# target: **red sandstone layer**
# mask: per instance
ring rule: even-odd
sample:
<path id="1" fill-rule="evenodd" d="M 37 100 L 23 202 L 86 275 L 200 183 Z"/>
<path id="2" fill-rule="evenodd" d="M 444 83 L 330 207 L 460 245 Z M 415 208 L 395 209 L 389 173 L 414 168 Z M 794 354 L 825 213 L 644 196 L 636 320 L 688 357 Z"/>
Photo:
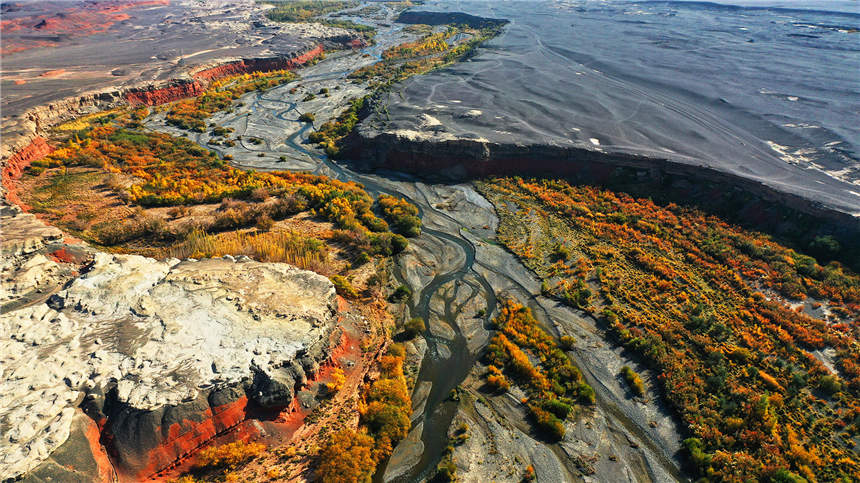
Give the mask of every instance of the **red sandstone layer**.
<path id="1" fill-rule="evenodd" d="M 303 407 L 297 397 L 286 407 L 279 410 L 269 411 L 257 407 L 244 396 L 235 402 L 214 408 L 206 413 L 201 421 L 184 421 L 167 429 L 170 439 L 144 456 L 151 464 L 137 473 L 120 475 L 122 481 L 161 480 L 177 476 L 193 466 L 195 453 L 204 446 L 263 439 L 282 443 L 288 441 L 303 424 L 305 419 L 312 411 Z M 309 388 L 312 384 L 330 380 L 338 359 L 345 356 L 360 357 L 360 341 L 341 331 L 328 358 L 316 373 L 309 377 L 302 387 Z"/>
<path id="2" fill-rule="evenodd" d="M 155 89 L 147 89 L 137 90 L 126 93 L 125 98 L 130 105 L 141 105 L 152 106 L 171 102 L 185 98 L 192 97 L 202 94 L 207 87 L 198 81 L 178 83 L 169 86 Z"/>
<path id="3" fill-rule="evenodd" d="M 222 78 L 240 74 L 255 72 L 266 72 L 284 69 L 294 69 L 321 55 L 324 50 L 320 43 L 313 49 L 295 58 L 275 58 L 240 60 L 226 63 L 199 71 L 193 74 L 194 81 L 180 82 L 162 88 L 134 90 L 125 94 L 126 101 L 132 105 L 146 105 L 150 106 L 172 102 L 180 99 L 197 96 L 203 93 L 210 82 Z"/>
<path id="4" fill-rule="evenodd" d="M 210 82 L 217 79 L 234 75 L 255 72 L 265 72 L 284 69 L 294 69 L 308 62 L 321 55 L 324 50 L 323 45 L 319 44 L 314 48 L 294 58 L 271 58 L 240 60 L 223 64 L 196 72 L 192 75 L 196 79 Z"/>
<path id="5" fill-rule="evenodd" d="M 159 427 L 156 432 L 166 432 L 168 436 L 167 440 L 141 457 L 149 464 L 139 471 L 131 473 L 125 472 L 120 468 L 120 479 L 124 481 L 142 481 L 150 479 L 165 468 L 173 467 L 178 460 L 188 457 L 205 444 L 217 436 L 237 426 L 247 419 L 248 399 L 245 395 L 234 402 L 211 408 L 205 411 L 200 421 L 187 420 L 172 425 L 165 430 Z"/>
<path id="6" fill-rule="evenodd" d="M 115 481 L 116 474 L 105 449 L 100 442 L 101 435 L 99 426 L 95 422 L 86 417 L 87 425 L 84 435 L 89 443 L 90 450 L 95 461 L 98 467 L 98 472 L 97 481 L 110 482 Z"/>
<path id="7" fill-rule="evenodd" d="M 48 145 L 45 138 L 40 136 L 33 139 L 30 143 L 7 160 L 2 170 L 2 184 L 6 191 L 6 198 L 10 203 L 15 204 L 27 211 L 28 207 L 24 205 L 19 196 L 16 180 L 22 176 L 23 172 L 33 161 L 41 158 L 52 152 L 53 148 Z"/>

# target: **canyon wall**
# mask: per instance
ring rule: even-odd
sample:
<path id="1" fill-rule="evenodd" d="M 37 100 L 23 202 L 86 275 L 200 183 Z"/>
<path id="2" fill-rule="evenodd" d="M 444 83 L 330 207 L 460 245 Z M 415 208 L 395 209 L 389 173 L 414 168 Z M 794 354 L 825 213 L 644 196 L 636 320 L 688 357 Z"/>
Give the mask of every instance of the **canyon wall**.
<path id="1" fill-rule="evenodd" d="M 197 80 L 175 80 L 162 87 L 157 87 L 151 86 L 143 88 L 130 89 L 122 96 L 127 103 L 132 106 L 139 105 L 153 106 L 167 103 L 190 97 L 194 97 L 203 93 L 206 89 L 208 83 Z"/>
<path id="2" fill-rule="evenodd" d="M 696 166 L 663 159 L 624 154 L 613 154 L 578 148 L 547 145 L 527 145 L 495 143 L 480 139 L 441 139 L 422 133 L 407 131 L 380 132 L 367 126 L 361 125 L 347 141 L 346 157 L 359 160 L 358 165 L 366 169 L 383 168 L 416 173 L 445 181 L 459 181 L 490 176 L 544 176 L 568 178 L 575 182 L 594 184 L 665 202 L 697 205 L 707 211 L 756 230 L 772 233 L 804 249 L 815 236 L 830 235 L 837 239 L 844 248 L 840 260 L 860 269 L 860 257 L 855 246 L 860 236 L 860 220 L 850 214 L 835 210 L 799 195 L 779 190 L 757 181 L 703 166 Z"/>
<path id="3" fill-rule="evenodd" d="M 323 54 L 324 48 L 321 43 L 314 48 L 305 52 L 290 57 L 268 58 L 261 58 L 243 59 L 230 62 L 222 63 L 216 66 L 204 68 L 196 71 L 192 73 L 192 77 L 199 80 L 210 81 L 233 75 L 258 71 L 265 72 L 286 69 L 294 69 L 306 63 Z"/>
<path id="4" fill-rule="evenodd" d="M 29 166 L 31 162 L 47 155 L 52 151 L 45 138 L 37 135 L 32 141 L 6 160 L 2 167 L 2 189 L 6 194 L 6 198 L 8 202 L 16 205 L 24 206 L 18 194 L 15 181 L 21 177 L 25 169 Z"/>
<path id="5" fill-rule="evenodd" d="M 221 63 L 215 66 L 203 67 L 191 72 L 190 79 L 174 80 L 163 86 L 151 86 L 129 89 L 122 95 L 129 105 L 143 105 L 152 106 L 172 102 L 180 99 L 197 96 L 203 93 L 212 81 L 236 75 L 255 72 L 268 72 L 278 70 L 293 70 L 323 54 L 324 47 L 320 44 L 315 47 L 303 53 L 288 57 L 242 59 Z"/>
<path id="6" fill-rule="evenodd" d="M 310 49 L 290 56 L 231 60 L 196 68 L 186 77 L 153 84 L 147 84 L 126 88 L 88 92 L 75 97 L 67 98 L 36 107 L 4 122 L 0 152 L 0 163 L 3 167 L 3 176 L 4 193 L 8 188 L 6 164 L 15 164 L 13 171 L 19 172 L 33 160 L 47 153 L 43 138 L 51 127 L 79 116 L 126 105 L 156 105 L 198 95 L 203 92 L 210 82 L 224 77 L 244 73 L 296 68 L 321 55 L 325 49 L 321 43 Z"/>

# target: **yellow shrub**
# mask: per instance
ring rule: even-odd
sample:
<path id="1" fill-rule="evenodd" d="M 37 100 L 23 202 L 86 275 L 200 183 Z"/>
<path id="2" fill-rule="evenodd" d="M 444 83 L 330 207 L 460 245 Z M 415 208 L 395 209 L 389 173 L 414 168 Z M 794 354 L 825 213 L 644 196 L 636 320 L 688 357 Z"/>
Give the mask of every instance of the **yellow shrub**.
<path id="1" fill-rule="evenodd" d="M 252 443 L 241 441 L 236 442 L 223 445 L 205 448 L 198 453 L 197 460 L 197 466 L 201 468 L 216 468 L 220 467 L 235 468 L 242 464 L 262 455 L 266 449 L 265 445 L 258 443 Z"/>
<path id="2" fill-rule="evenodd" d="M 332 374 L 332 381 L 327 384 L 327 388 L 331 391 L 335 392 L 340 390 L 343 386 L 345 382 L 346 378 L 343 369 L 339 368 L 335 368 Z"/>

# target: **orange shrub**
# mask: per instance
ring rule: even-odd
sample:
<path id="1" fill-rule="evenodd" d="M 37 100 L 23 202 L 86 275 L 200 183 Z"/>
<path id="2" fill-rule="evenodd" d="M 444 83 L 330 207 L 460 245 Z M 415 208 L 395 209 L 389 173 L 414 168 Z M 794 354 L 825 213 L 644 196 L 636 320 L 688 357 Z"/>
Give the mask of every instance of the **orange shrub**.
<path id="1" fill-rule="evenodd" d="M 825 266 L 758 233 L 746 231 L 695 210 L 672 204 L 660 206 L 651 201 L 588 186 L 576 186 L 560 180 L 505 178 L 479 183 L 479 188 L 496 206 L 501 219 L 498 238 L 543 279 L 543 293 L 600 316 L 614 339 L 640 356 L 658 373 L 665 396 L 695 437 L 687 452 L 705 477 L 715 480 L 769 480 L 777 468 L 789 468 L 793 474 L 813 474 L 820 481 L 831 481 L 860 473 L 860 467 L 845 439 L 856 436 L 856 415 L 860 413 L 860 324 L 860 278 L 835 262 Z M 818 299 L 810 302 L 831 306 L 829 320 L 820 320 L 787 305 L 783 299 L 800 298 L 811 293 Z M 559 266 L 555 248 L 561 245 L 584 268 L 572 274 Z M 811 351 L 827 348 L 835 350 L 834 363 L 839 374 L 832 374 Z M 508 339 L 526 347 L 538 347 L 540 339 L 530 334 L 521 339 L 503 330 Z M 585 305 L 575 287 L 588 288 L 593 294 Z M 790 430 L 798 444 L 790 444 L 784 435 Z M 629 377 L 633 391 L 640 392 L 636 378 Z M 815 393 L 830 397 L 824 406 Z M 504 349 L 501 339 L 489 347 Z"/>

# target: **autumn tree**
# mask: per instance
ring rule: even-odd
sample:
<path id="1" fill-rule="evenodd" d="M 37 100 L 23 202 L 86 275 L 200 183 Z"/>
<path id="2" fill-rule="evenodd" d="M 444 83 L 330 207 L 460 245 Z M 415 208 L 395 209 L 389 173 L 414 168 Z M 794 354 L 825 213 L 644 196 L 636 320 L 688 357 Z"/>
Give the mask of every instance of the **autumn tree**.
<path id="1" fill-rule="evenodd" d="M 319 464 L 317 472 L 322 481 L 336 483 L 355 483 L 368 481 L 375 467 L 375 462 L 372 454 L 375 440 L 361 431 L 346 429 L 334 433 L 327 444 L 322 448 L 319 454 Z"/>

